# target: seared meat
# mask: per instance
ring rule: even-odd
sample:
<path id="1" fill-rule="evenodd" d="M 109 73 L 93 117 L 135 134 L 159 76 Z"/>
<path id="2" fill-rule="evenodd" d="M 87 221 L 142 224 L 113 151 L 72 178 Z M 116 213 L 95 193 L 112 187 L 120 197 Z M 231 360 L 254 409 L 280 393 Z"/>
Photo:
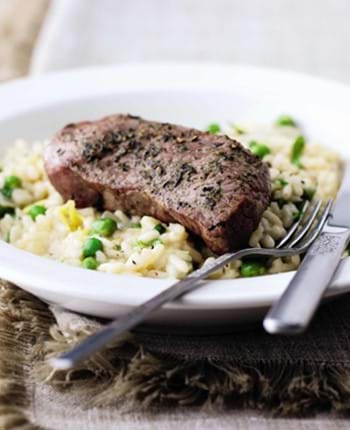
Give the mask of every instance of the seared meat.
<path id="1" fill-rule="evenodd" d="M 229 138 L 171 124 L 148 121 L 129 115 L 113 115 L 97 121 L 69 124 L 52 139 L 45 152 L 45 167 L 52 184 L 65 199 L 74 199 L 79 208 L 94 205 L 113 211 L 118 208 L 135 215 L 151 215 L 165 222 L 179 222 L 192 232 L 201 237 L 212 251 L 219 254 L 244 246 L 257 226 L 270 198 L 270 184 L 267 166 L 237 142 Z"/>

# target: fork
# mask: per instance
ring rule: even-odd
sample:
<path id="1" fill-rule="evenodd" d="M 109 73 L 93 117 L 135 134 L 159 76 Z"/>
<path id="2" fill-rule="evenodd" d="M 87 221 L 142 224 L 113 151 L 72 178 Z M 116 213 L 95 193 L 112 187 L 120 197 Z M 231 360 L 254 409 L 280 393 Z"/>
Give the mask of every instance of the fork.
<path id="1" fill-rule="evenodd" d="M 310 204 L 308 200 L 304 203 L 298 220 L 293 223 L 286 235 L 275 248 L 246 248 L 233 253 L 227 253 L 204 265 L 200 268 L 147 301 L 109 323 L 96 333 L 90 336 L 67 352 L 58 357 L 50 359 L 50 364 L 57 369 L 69 369 L 102 348 L 109 342 L 124 332 L 133 328 L 142 322 L 152 313 L 165 304 L 203 285 L 202 280 L 234 260 L 249 256 L 284 257 L 305 253 L 321 232 L 326 222 L 333 203 L 331 198 L 322 210 L 322 201 L 317 201 L 308 211 Z"/>

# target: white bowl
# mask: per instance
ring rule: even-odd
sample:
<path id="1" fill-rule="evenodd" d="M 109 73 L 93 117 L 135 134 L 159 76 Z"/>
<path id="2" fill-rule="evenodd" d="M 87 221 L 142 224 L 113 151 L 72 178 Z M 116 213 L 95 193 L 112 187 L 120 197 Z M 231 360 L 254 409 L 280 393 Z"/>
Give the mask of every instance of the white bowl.
<path id="1" fill-rule="evenodd" d="M 149 119 L 167 121 L 202 128 L 211 122 L 250 120 L 258 122 L 269 122 L 282 113 L 291 113 L 304 126 L 306 134 L 338 151 L 345 157 L 349 157 L 350 86 L 292 73 L 239 66 L 196 64 L 135 64 L 114 67 L 79 70 L 21 80 L 0 86 L 0 142 L 2 151 L 17 138 L 22 137 L 28 140 L 47 138 L 67 123 L 87 119 L 95 119 L 107 114 L 129 112 Z M 11 281 L 46 301 L 59 304 L 68 309 L 102 317 L 114 317 L 143 302 L 170 285 L 174 281 L 99 273 L 67 265 L 30 254 L 0 241 L 0 276 Z M 267 309 L 282 293 L 294 273 L 285 273 L 254 278 L 212 281 L 178 301 L 169 304 L 150 318 L 151 323 L 181 327 L 215 327 L 219 325 L 244 324 L 259 320 Z M 350 288 L 350 259 L 344 259 L 328 295 L 342 294 Z"/>

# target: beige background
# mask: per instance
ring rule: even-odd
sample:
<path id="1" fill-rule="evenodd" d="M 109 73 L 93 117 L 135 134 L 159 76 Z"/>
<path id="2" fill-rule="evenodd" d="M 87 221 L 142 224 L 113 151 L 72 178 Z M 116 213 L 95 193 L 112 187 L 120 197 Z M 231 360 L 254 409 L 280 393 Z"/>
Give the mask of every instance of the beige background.
<path id="1" fill-rule="evenodd" d="M 344 0 L 64 0 L 53 0 L 53 7 L 35 55 L 33 67 L 38 72 L 94 64 L 107 64 L 126 61 L 189 60 L 232 62 L 275 67 L 301 71 L 346 81 L 350 81 L 350 55 L 349 51 L 350 37 L 350 0 Z"/>

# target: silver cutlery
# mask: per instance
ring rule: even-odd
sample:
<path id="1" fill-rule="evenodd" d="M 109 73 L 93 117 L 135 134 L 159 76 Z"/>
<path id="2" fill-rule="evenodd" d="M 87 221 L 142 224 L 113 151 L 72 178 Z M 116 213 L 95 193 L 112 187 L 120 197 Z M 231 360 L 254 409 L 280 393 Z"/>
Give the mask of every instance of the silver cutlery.
<path id="1" fill-rule="evenodd" d="M 303 332 L 308 326 L 318 306 L 325 291 L 333 279 L 350 238 L 350 169 L 346 168 L 336 202 L 324 229 L 308 250 L 301 265 L 285 291 L 268 313 L 263 322 L 265 330 L 272 334 L 297 334 Z"/>
<path id="2" fill-rule="evenodd" d="M 124 332 L 133 328 L 145 320 L 152 313 L 165 304 L 203 285 L 203 280 L 213 273 L 234 260 L 249 256 L 284 257 L 305 253 L 321 232 L 327 219 L 333 201 L 329 201 L 322 211 L 320 200 L 308 212 L 309 202 L 304 203 L 299 219 L 293 223 L 286 235 L 274 249 L 261 248 L 246 248 L 233 253 L 225 254 L 206 264 L 183 279 L 177 282 L 149 300 L 114 320 L 73 348 L 60 356 L 50 360 L 50 364 L 57 369 L 69 369 L 103 347 L 109 342 Z"/>

